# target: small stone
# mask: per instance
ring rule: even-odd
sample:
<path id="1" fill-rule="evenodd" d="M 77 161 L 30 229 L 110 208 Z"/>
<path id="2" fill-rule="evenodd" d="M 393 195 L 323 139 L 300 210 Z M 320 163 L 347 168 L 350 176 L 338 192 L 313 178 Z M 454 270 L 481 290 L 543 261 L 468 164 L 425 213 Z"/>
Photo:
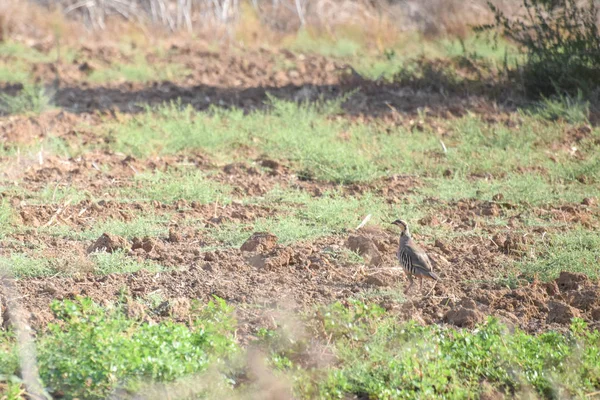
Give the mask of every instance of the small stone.
<path id="1" fill-rule="evenodd" d="M 500 210 L 498 206 L 497 205 L 492 203 L 492 204 L 482 208 L 481 213 L 482 215 L 487 216 L 496 216 L 500 215 Z"/>
<path id="2" fill-rule="evenodd" d="M 545 288 L 548 295 L 553 296 L 560 294 L 560 290 L 556 282 L 554 281 L 553 281 L 545 284 Z"/>
<path id="3" fill-rule="evenodd" d="M 388 286 L 387 282 L 375 276 L 371 275 L 365 280 L 366 283 L 370 285 L 382 287 L 384 286 Z"/>
<path id="4" fill-rule="evenodd" d="M 448 248 L 446 244 L 439 239 L 436 239 L 434 245 L 435 247 L 439 248 L 442 252 L 446 254 L 450 254 L 451 252 Z"/>
<path id="5" fill-rule="evenodd" d="M 179 320 L 183 320 L 188 317 L 190 312 L 191 306 L 190 302 L 187 298 L 183 297 L 178 297 L 180 298 L 176 298 L 172 301 L 171 308 L 171 315 L 175 318 Z"/>
<path id="6" fill-rule="evenodd" d="M 262 159 L 260 163 L 261 166 L 269 169 L 273 171 L 274 172 L 278 172 L 282 168 L 280 163 L 276 161 L 269 159 Z"/>
<path id="7" fill-rule="evenodd" d="M 57 290 L 52 284 L 47 284 L 43 287 L 42 291 L 43 293 L 47 293 L 51 295 L 52 295 L 56 294 Z"/>
<path id="8" fill-rule="evenodd" d="M 581 203 L 582 204 L 588 206 L 593 206 L 597 205 L 597 199 L 594 197 L 587 197 L 589 198 L 584 198 Z"/>
<path id="9" fill-rule="evenodd" d="M 93 65 L 86 61 L 79 65 L 78 69 L 82 72 L 88 74 L 92 73 L 96 68 Z"/>

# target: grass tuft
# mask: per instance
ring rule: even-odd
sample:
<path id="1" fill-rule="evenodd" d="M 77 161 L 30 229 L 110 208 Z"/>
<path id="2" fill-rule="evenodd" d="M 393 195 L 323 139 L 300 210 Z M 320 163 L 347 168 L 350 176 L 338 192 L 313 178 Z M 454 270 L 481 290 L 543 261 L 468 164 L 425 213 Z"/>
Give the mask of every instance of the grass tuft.
<path id="1" fill-rule="evenodd" d="M 51 107 L 52 103 L 52 99 L 48 92 L 42 87 L 28 83 L 26 83 L 18 94 L 13 96 L 2 93 L 0 93 L 0 114 L 19 114 L 30 113 L 39 114 Z"/>
<path id="2" fill-rule="evenodd" d="M 596 232 L 580 229 L 562 231 L 548 235 L 536 242 L 532 250 L 537 257 L 527 259 L 520 265 L 520 269 L 529 276 L 536 276 L 545 281 L 557 278 L 561 271 L 583 273 L 595 280 L 600 279 L 600 272 L 598 268 L 600 261 L 600 237 Z"/>
<path id="3" fill-rule="evenodd" d="M 538 103 L 538 107 L 534 113 L 545 119 L 553 121 L 559 120 L 563 120 L 569 123 L 574 124 L 589 123 L 590 105 L 589 101 L 584 100 L 582 92 L 580 90 L 577 95 L 574 97 L 567 95 L 558 95 L 548 98 L 544 98 Z"/>
<path id="4" fill-rule="evenodd" d="M 204 173 L 197 171 L 189 171 L 187 170 L 180 173 L 167 173 L 158 171 L 153 173 L 137 174 L 133 183 L 138 187 L 132 188 L 124 188 L 120 190 L 120 196 L 127 201 L 158 201 L 164 203 L 172 203 L 178 200 L 195 201 L 201 204 L 206 204 L 218 201 L 222 204 L 229 202 L 229 196 L 230 188 L 226 185 L 217 183 L 208 179 Z"/>

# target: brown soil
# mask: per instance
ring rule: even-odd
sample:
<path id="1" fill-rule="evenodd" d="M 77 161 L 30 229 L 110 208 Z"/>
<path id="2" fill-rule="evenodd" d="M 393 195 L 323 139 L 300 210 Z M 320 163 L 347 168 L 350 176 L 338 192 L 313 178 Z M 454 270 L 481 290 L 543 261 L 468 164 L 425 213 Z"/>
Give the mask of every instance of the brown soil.
<path id="1" fill-rule="evenodd" d="M 139 260 L 152 260 L 174 269 L 170 272 L 156 273 L 143 272 L 103 276 L 81 273 L 69 278 L 56 277 L 21 280 L 18 285 L 27 308 L 32 311 L 32 321 L 38 328 L 53 319 L 47 307 L 49 300 L 88 296 L 101 302 L 114 300 L 124 293 L 134 298 L 142 298 L 151 293 L 159 293 L 173 307 L 184 299 L 209 300 L 214 294 L 240 306 L 242 320 L 256 312 L 255 306 L 268 310 L 287 305 L 289 313 L 305 310 L 312 305 L 341 301 L 386 285 L 399 292 L 405 284 L 403 275 L 399 271 L 341 263 L 332 255 L 337 250 L 357 242 L 381 257 L 381 265 L 397 267 L 394 256 L 397 239 L 392 232 L 351 233 L 348 242 L 342 237 L 329 237 L 309 243 L 299 243 L 289 246 L 277 244 L 276 238 L 268 234 L 249 234 L 249 241 L 240 249 L 205 251 L 202 236 L 172 232 L 161 238 L 135 238 L 131 241 L 108 234 L 102 236 L 88 247 L 86 252 L 121 249 L 129 250 L 129 256 Z M 594 326 L 600 326 L 600 287 L 581 275 L 564 273 L 555 281 L 544 284 L 533 282 L 513 290 L 490 282 L 489 273 L 500 268 L 500 260 L 505 256 L 491 240 L 483 243 L 440 244 L 428 249 L 441 279 L 432 289 L 432 283 L 426 283 L 422 292 L 413 289 L 405 303 L 398 303 L 392 295 L 381 294 L 373 297 L 385 307 L 396 312 L 403 319 L 412 318 L 429 324 L 446 322 L 467 328 L 483 320 L 486 315 L 498 315 L 504 322 L 536 333 L 548 329 L 567 329 L 572 316 L 582 317 Z M 44 245 L 72 253 L 81 252 L 86 243 L 47 239 Z M 144 310 L 153 318 L 151 310 Z"/>
<path id="2" fill-rule="evenodd" d="M 412 318 L 427 324 L 446 323 L 469 328 L 489 314 L 531 332 L 567 328 L 571 317 L 579 316 L 594 326 L 600 326 L 600 286 L 579 275 L 564 273 L 551 283 L 525 282 L 513 290 L 494 282 L 508 259 L 521 256 L 535 239 L 547 233 L 530 230 L 522 222 L 516 206 L 502 200 L 501 193 L 490 202 L 468 200 L 446 203 L 430 198 L 442 208 L 418 222 L 426 226 L 446 225 L 459 230 L 482 229 L 484 236 L 451 241 L 435 237 L 432 245 L 417 237 L 431 256 L 441 280 L 434 285 L 428 281 L 420 293 L 416 287 L 404 303 L 393 292 L 400 293 L 407 283 L 394 256 L 399 239 L 393 231 L 371 228 L 286 246 L 268 232 L 246 231 L 249 240 L 239 249 L 208 250 L 218 245 L 200 230 L 187 228 L 186 220 L 202 221 L 206 228 L 225 223 L 247 223 L 277 212 L 269 207 L 241 204 L 241 197 L 263 195 L 276 186 L 299 188 L 316 197 L 333 188 L 333 184 L 301 180 L 278 161 L 259 157 L 251 164 L 214 165 L 207 157 L 197 154 L 139 160 L 103 150 L 88 151 L 72 159 L 37 151 L 4 158 L 0 180 L 8 189 L 0 196 L 16 207 L 18 222 L 29 228 L 27 235 L 13 235 L 0 246 L 0 254 L 42 252 L 45 256 L 76 262 L 64 269 L 74 275 L 20 280 L 17 285 L 35 328 L 42 328 L 53 318 L 48 307 L 49 301 L 84 295 L 100 302 L 114 301 L 126 293 L 132 300 L 159 293 L 166 302 L 152 310 L 130 300 L 127 313 L 137 318 L 158 319 L 171 315 L 185 322 L 191 300 L 208 301 L 214 294 L 237 306 L 241 317 L 240 332 L 250 335 L 256 324 L 263 323 L 266 310 L 284 308 L 292 314 L 316 305 L 367 295 L 403 319 Z M 212 104 L 243 107 L 247 112 L 264 106 L 267 92 L 297 101 L 336 96 L 352 88 L 361 90 L 344 105 L 355 120 L 378 118 L 386 124 L 405 124 L 415 130 L 433 129 L 442 135 L 451 134 L 446 127 L 417 119 L 416 108 L 426 106 L 432 113 L 451 118 L 469 109 L 514 125 L 519 123 L 478 98 L 461 97 L 451 102 L 442 94 L 340 76 L 337 64 L 320 56 L 304 56 L 283 52 L 255 51 L 243 55 L 215 53 L 180 45 L 171 49 L 171 59 L 187 66 L 192 72 L 175 82 L 98 85 L 83 80 L 90 70 L 123 61 L 127 57 L 114 48 L 82 48 L 75 63 L 58 65 L 62 81 L 55 101 L 64 111 L 52 111 L 36 117 L 0 117 L 0 142 L 7 147 L 31 145 L 51 136 L 101 149 L 108 139 L 95 133 L 93 127 L 103 119 L 118 120 L 123 114 L 140 111 L 136 103 L 155 104 L 179 98 L 201 110 Z M 217 173 L 209 179 L 234 187 L 233 203 L 204 205 L 180 200 L 174 204 L 111 201 L 115 187 L 135 187 L 134 176 L 145 171 L 162 170 L 181 163 Z M 63 224 L 78 232 L 107 219 L 126 221 L 150 214 L 169 215 L 168 234 L 157 238 L 120 238 L 109 232 L 94 240 L 80 241 L 46 235 L 39 228 Z M 122 249 L 135 260 L 153 260 L 169 268 L 169 272 L 99 275 L 89 274 L 90 252 Z M 534 208 L 537 217 L 597 226 L 600 218 L 596 199 L 590 197 L 581 204 Z M 347 196 L 373 190 L 394 205 L 421 182 L 412 176 L 397 176 L 365 184 L 342 187 Z M 54 200 L 56 191 L 72 187 L 89 195 L 87 201 Z M 345 247 L 363 254 L 368 266 L 347 262 L 340 255 Z M 38 64 L 33 72 L 45 83 L 56 77 L 52 66 Z M 32 204 L 30 192 L 44 190 L 54 193 L 47 205 Z M 486 217 L 509 217 L 508 229 L 485 225 Z M 565 134 L 565 143 L 586 139 L 587 128 Z M 295 66 L 285 71 L 278 66 L 283 58 Z M 5 91 L 18 91 L 16 87 L 5 87 Z"/>

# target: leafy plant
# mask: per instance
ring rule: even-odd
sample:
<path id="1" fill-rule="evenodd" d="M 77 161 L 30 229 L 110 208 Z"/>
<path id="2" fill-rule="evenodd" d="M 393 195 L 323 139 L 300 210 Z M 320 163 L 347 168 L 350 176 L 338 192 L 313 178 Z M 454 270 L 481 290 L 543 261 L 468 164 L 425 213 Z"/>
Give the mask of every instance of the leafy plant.
<path id="1" fill-rule="evenodd" d="M 118 309 L 108 310 L 102 308 L 87 298 L 79 298 L 74 301 L 54 302 L 50 307 L 60 322 L 49 326 L 48 333 L 38 340 L 38 355 L 40 371 L 44 383 L 55 393 L 59 392 L 68 394 L 69 398 L 103 398 L 116 387 L 140 380 L 171 381 L 182 376 L 203 371 L 218 357 L 226 356 L 235 350 L 232 334 L 232 310 L 218 299 L 207 306 L 193 327 L 189 328 L 184 325 L 167 321 L 156 324 L 141 323 L 128 318 Z M 16 372 L 7 370 L 8 364 L 0 367 L 0 373 Z"/>
<path id="2" fill-rule="evenodd" d="M 547 332 L 537 336 L 529 335 L 517 329 L 511 333 L 498 320 L 491 318 L 473 330 L 458 330 L 434 325 L 422 326 L 414 322 L 399 324 L 397 320 L 377 307 L 354 302 L 347 305 L 337 304 L 321 309 L 321 334 L 333 343 L 337 366 L 311 371 L 298 378 L 296 389 L 300 398 L 340 399 L 355 396 L 363 398 L 477 398 L 487 391 L 514 397 L 531 388 L 544 398 L 560 398 L 583 395 L 588 392 L 597 390 L 599 385 L 598 370 L 600 333 L 589 329 L 581 319 L 573 319 L 570 334 L 564 335 L 554 332 Z"/>
<path id="3" fill-rule="evenodd" d="M 580 90 L 587 92 L 600 83 L 600 35 L 597 24 L 598 18 L 598 10 L 593 0 L 588 1 L 586 6 L 575 0 L 522 0 L 525 11 L 524 16 L 509 18 L 500 9 L 490 2 L 487 4 L 495 16 L 495 23 L 477 27 L 476 31 L 494 30 L 515 43 L 526 53 L 527 59 L 522 71 L 522 78 L 526 93 L 534 97 L 568 93 L 574 95 Z"/>

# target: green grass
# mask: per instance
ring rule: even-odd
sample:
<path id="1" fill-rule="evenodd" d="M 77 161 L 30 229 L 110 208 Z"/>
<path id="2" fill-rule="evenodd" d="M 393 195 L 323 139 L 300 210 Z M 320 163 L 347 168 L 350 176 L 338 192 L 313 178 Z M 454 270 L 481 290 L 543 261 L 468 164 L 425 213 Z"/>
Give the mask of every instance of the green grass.
<path id="1" fill-rule="evenodd" d="M 536 257 L 525 259 L 519 266 L 520 270 L 531 277 L 535 275 L 545 281 L 557 278 L 561 271 L 566 271 L 582 273 L 595 280 L 600 279 L 600 272 L 598 268 L 600 261 L 600 236 L 596 231 L 580 229 L 563 230 L 547 234 L 543 239 L 539 238 L 534 244 L 532 250 Z"/>
<path id="2" fill-rule="evenodd" d="M 195 201 L 201 204 L 206 204 L 218 201 L 222 204 L 227 204 L 230 200 L 229 192 L 232 190 L 228 185 L 218 183 L 207 178 L 205 173 L 198 171 L 185 169 L 180 171 L 145 173 L 136 175 L 133 183 L 134 187 L 127 187 L 119 189 L 119 198 L 125 201 L 158 201 L 164 203 L 172 203 L 178 200 Z"/>
<path id="3" fill-rule="evenodd" d="M 580 203 L 583 198 L 593 196 L 598 193 L 595 186 L 582 184 L 577 182 L 561 183 L 550 183 L 544 178 L 532 173 L 523 175 L 512 174 L 503 178 L 486 180 L 478 179 L 469 180 L 461 177 L 446 179 L 432 179 L 425 181 L 429 184 L 420 191 L 423 195 L 436 197 L 441 200 L 452 200 L 475 199 L 491 201 L 494 195 L 503 194 L 503 201 L 511 203 L 523 209 L 531 209 L 531 206 L 538 206 L 552 204 L 562 204 L 570 202 Z"/>
<path id="4" fill-rule="evenodd" d="M 577 96 L 573 98 L 567 95 L 558 96 L 542 99 L 533 113 L 549 120 L 563 120 L 569 123 L 576 124 L 585 123 L 589 122 L 590 105 L 589 101 L 583 99 L 583 95 L 580 91 Z"/>
<path id="5" fill-rule="evenodd" d="M 17 278 L 30 278 L 56 275 L 59 271 L 58 264 L 60 264 L 60 260 L 45 258 L 37 258 L 31 257 L 25 254 L 17 253 L 13 253 L 11 256 L 0 256 L 0 270 L 6 271 L 13 276 Z"/>
<path id="6" fill-rule="evenodd" d="M 0 93 L 0 114 L 23 114 L 28 113 L 39 114 L 46 110 L 50 109 L 52 105 L 52 99 L 50 94 L 42 87 L 29 83 L 25 83 L 22 90 L 13 96 L 2 93 Z"/>
<path id="7" fill-rule="evenodd" d="M 11 225 L 14 223 L 15 219 L 14 211 L 10 204 L 7 200 L 3 199 L 0 202 L 0 240 L 8 233 L 12 231 Z"/>
<path id="8" fill-rule="evenodd" d="M 393 210 L 383 199 L 368 193 L 362 196 L 347 197 L 333 191 L 316 198 L 302 191 L 276 189 L 268 193 L 259 203 L 269 205 L 277 209 L 276 216 L 258 219 L 247 224 L 234 223 L 221 225 L 210 232 L 212 237 L 227 246 L 239 247 L 254 231 L 267 231 L 276 235 L 281 243 L 288 244 L 304 240 L 310 240 L 334 234 L 340 234 L 349 229 L 354 229 L 369 214 L 373 215 L 372 222 L 389 221 L 393 213 L 400 212 L 400 208 Z M 405 213 L 409 213 L 410 206 L 401 208 Z"/>
<path id="9" fill-rule="evenodd" d="M 129 239 L 135 238 L 152 237 L 163 237 L 167 235 L 170 218 L 170 214 L 166 213 L 161 215 L 153 214 L 144 215 L 140 214 L 133 214 L 131 220 L 112 219 L 108 219 L 97 222 L 85 229 L 81 230 L 75 230 L 67 225 L 56 225 L 39 229 L 40 233 L 48 234 L 53 236 L 64 237 L 76 240 L 95 240 L 105 232 L 120 236 Z"/>
<path id="10" fill-rule="evenodd" d="M 10 62 L 0 61 L 0 82 L 11 83 L 21 83 L 23 84 L 29 82 L 31 78 L 29 73 L 26 70 L 26 65 L 20 62 Z"/>
<path id="11" fill-rule="evenodd" d="M 206 113 L 197 113 L 189 107 L 182 108 L 177 103 L 151 110 L 127 123 L 107 127 L 115 134 L 114 150 L 140 157 L 156 155 L 177 154 L 182 151 L 201 151 L 220 162 L 231 162 L 265 154 L 293 167 L 297 174 L 306 178 L 342 183 L 365 182 L 395 174 L 414 174 L 431 177 L 442 177 L 447 170 L 458 176 L 489 174 L 496 176 L 519 173 L 525 169 L 541 168 L 546 170 L 544 179 L 549 182 L 560 180 L 573 180 L 576 174 L 588 172 L 597 177 L 600 172 L 597 142 L 588 141 L 586 147 L 578 150 L 586 156 L 581 160 L 564 151 L 554 151 L 553 159 L 547 149 L 562 139 L 566 127 L 564 123 L 548 123 L 524 114 L 518 115 L 523 121 L 518 131 L 501 123 L 487 123 L 478 116 L 470 115 L 454 120 L 448 130 L 451 136 L 443 139 L 447 152 L 443 151 L 438 132 L 426 124 L 422 131 L 412 131 L 402 126 L 383 129 L 376 123 L 356 124 L 331 118 L 339 113 L 342 100 L 318 104 L 302 105 L 272 99 L 269 111 L 259 111 L 246 115 L 240 110 L 216 110 Z"/>
<path id="12" fill-rule="evenodd" d="M 5 41 L 0 44 L 0 54 L 6 57 L 11 57 L 31 63 L 45 63 L 55 61 L 57 55 L 52 53 L 45 54 L 33 48 L 17 42 L 11 41 Z"/>
<path id="13" fill-rule="evenodd" d="M 287 45 L 290 50 L 298 52 L 320 54 L 324 56 L 342 58 L 355 56 L 361 51 L 363 46 L 358 40 L 351 38 L 342 38 L 335 40 L 312 34 L 306 30 L 300 30 L 294 38 Z"/>
<path id="14" fill-rule="evenodd" d="M 35 192 L 26 192 L 31 198 L 31 204 L 63 204 L 68 201 L 76 204 L 90 197 L 90 194 L 85 190 L 67 183 L 62 184 L 61 182 L 49 184 L 39 191 Z"/>
<path id="15" fill-rule="evenodd" d="M 94 268 L 94 274 L 105 275 L 116 273 L 123 274 L 136 272 L 143 269 L 149 272 L 157 272 L 164 271 L 165 268 L 153 262 L 146 260 L 139 262 L 127 256 L 123 250 L 111 253 L 101 252 L 94 253 L 91 257 L 95 265 Z"/>
<path id="16" fill-rule="evenodd" d="M 297 332 L 282 326 L 274 330 L 264 327 L 258 328 L 256 345 L 267 353 L 270 372 L 282 382 L 289 382 L 297 399 L 344 399 L 354 395 L 372 398 L 442 398 L 465 399 L 496 393 L 510 397 L 532 392 L 543 398 L 584 397 L 600 388 L 600 332 L 589 330 L 583 321 L 574 318 L 569 333 L 548 332 L 538 335 L 529 335 L 517 329 L 510 331 L 495 319 L 489 319 L 472 330 L 461 330 L 437 326 L 420 326 L 413 322 L 399 323 L 394 315 L 377 306 L 351 300 L 345 305 L 320 306 L 317 312 L 297 319 L 312 333 L 311 340 L 320 339 L 329 360 L 316 367 L 307 367 L 307 356 L 320 357 L 318 353 L 311 353 L 309 339 L 296 338 Z M 166 382 L 161 392 L 163 396 L 185 393 L 192 398 L 253 398 L 254 382 L 243 382 L 256 372 L 235 343 L 233 309 L 218 299 L 200 308 L 192 308 L 189 326 L 166 320 L 152 324 L 125 317 L 120 303 L 103 309 L 87 298 L 51 303 L 51 308 L 58 320 L 36 338 L 39 370 L 44 384 L 50 393 L 62 393 L 67 398 L 104 398 L 117 388 L 126 389 L 129 394 L 150 393 L 153 383 Z M 18 373 L 18 361 L 14 337 L 11 332 L 0 334 L 0 379 L 7 380 Z M 15 380 L 10 390 L 16 391 L 19 381 Z"/>
<path id="17" fill-rule="evenodd" d="M 37 253 L 30 255 L 23 253 L 14 253 L 9 256 L 0 256 L 0 270 L 6 271 L 11 275 L 18 279 L 34 278 L 48 276 L 70 276 L 75 273 L 86 273 L 90 272 L 100 275 L 105 275 L 115 273 L 132 273 L 143 269 L 150 272 L 154 272 L 165 271 L 164 267 L 151 261 L 146 260 L 139 262 L 132 258 L 127 256 L 124 251 L 117 251 L 113 253 L 106 253 L 102 252 L 90 254 L 87 258 L 67 257 L 62 258 L 54 257 L 48 257 L 41 253 Z"/>

